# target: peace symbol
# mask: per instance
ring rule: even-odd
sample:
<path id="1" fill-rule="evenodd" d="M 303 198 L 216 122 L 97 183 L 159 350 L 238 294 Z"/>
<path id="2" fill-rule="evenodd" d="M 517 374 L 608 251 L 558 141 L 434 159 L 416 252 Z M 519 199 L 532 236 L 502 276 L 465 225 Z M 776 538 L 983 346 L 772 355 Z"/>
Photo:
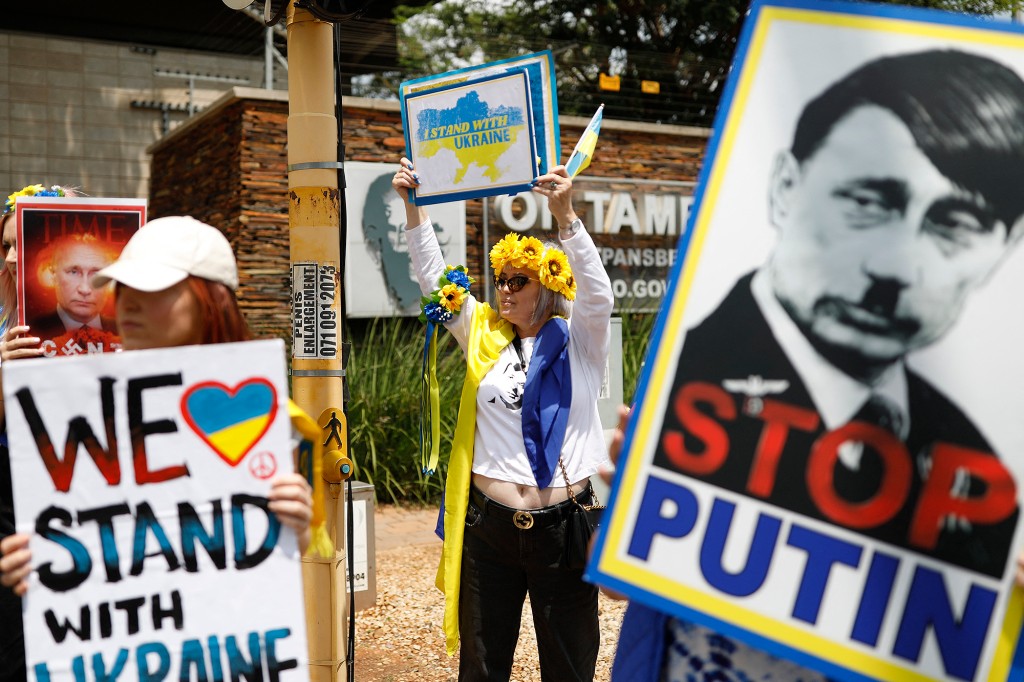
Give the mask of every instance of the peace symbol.
<path id="1" fill-rule="evenodd" d="M 276 473 L 277 467 L 276 460 L 273 454 L 267 451 L 255 453 L 249 457 L 248 465 L 251 474 L 255 477 L 264 480 L 268 479 Z"/>

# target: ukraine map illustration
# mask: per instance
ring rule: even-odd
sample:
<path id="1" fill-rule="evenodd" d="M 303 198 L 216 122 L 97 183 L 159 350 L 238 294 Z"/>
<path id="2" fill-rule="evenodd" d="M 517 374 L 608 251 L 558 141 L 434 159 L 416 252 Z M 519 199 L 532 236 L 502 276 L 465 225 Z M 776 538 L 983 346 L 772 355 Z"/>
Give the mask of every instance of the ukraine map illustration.
<path id="1" fill-rule="evenodd" d="M 453 182 L 459 184 L 473 164 L 481 168 L 484 176 L 497 182 L 504 173 L 498 166 L 499 158 L 512 147 L 526 128 L 524 110 L 503 105 L 493 107 L 481 99 L 478 92 L 471 91 L 457 101 L 454 107 L 443 109 L 425 109 L 417 114 L 418 129 L 417 150 L 419 158 L 428 159 L 444 152 L 451 152 L 457 161 L 457 167 Z"/>

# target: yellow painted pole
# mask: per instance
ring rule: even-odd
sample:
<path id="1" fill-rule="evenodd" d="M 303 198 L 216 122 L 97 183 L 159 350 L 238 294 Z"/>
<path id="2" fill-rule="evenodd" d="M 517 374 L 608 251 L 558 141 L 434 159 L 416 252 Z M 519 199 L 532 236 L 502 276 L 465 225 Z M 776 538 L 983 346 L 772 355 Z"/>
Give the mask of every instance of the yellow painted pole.
<path id="1" fill-rule="evenodd" d="M 293 312 L 292 388 L 294 401 L 322 425 L 327 453 L 324 470 L 330 491 L 327 502 L 327 525 L 336 549 L 333 559 L 303 558 L 311 682 L 336 682 L 346 679 L 347 596 L 345 588 L 344 509 L 339 470 L 347 449 L 347 430 L 344 423 L 341 348 L 340 252 L 339 237 L 340 197 L 337 180 L 337 127 L 333 65 L 333 27 L 289 2 L 287 17 L 289 76 L 289 112 L 287 128 L 289 180 L 289 222 Z"/>

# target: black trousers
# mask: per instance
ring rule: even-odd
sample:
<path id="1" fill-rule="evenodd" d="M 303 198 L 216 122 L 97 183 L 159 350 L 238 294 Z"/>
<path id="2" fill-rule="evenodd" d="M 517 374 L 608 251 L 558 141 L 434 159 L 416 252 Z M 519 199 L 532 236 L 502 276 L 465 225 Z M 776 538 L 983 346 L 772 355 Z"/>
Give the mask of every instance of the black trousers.
<path id="1" fill-rule="evenodd" d="M 582 570 L 569 570 L 564 565 L 565 517 L 570 510 L 570 502 L 531 511 L 532 527 L 523 529 L 512 520 L 516 510 L 493 502 L 473 486 L 467 516 L 463 549 L 459 614 L 461 643 L 459 682 L 507 682 L 510 677 L 525 597 L 529 594 L 536 633 L 542 679 L 546 682 L 592 682 L 600 641 L 598 614 L 598 588 L 582 580 Z M 593 493 L 589 489 L 585 495 L 577 497 L 581 503 L 588 503 Z M 521 516 L 518 524 L 525 525 Z"/>
<path id="2" fill-rule="evenodd" d="M 0 586 L 0 682 L 25 682 L 26 678 L 22 616 L 22 600 L 8 588 Z M 11 474 L 9 467 L 9 454 L 6 445 L 6 434 L 1 434 L 0 439 L 0 540 L 15 531 Z"/>
<path id="3" fill-rule="evenodd" d="M 21 598 L 15 595 L 10 589 L 0 586 L 0 682 L 25 682 L 27 678 L 24 647 Z"/>

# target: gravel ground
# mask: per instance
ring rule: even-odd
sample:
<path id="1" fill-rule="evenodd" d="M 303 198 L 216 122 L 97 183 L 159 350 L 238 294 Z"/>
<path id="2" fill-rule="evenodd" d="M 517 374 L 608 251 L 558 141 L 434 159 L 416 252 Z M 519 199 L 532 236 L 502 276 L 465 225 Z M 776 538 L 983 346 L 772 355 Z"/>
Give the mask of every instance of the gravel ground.
<path id="1" fill-rule="evenodd" d="M 440 555 L 440 543 L 425 545 L 417 545 L 376 552 L 377 601 L 375 607 L 357 612 L 354 682 L 453 682 L 457 680 L 458 656 L 450 658 L 446 655 L 442 630 L 443 596 L 432 584 Z M 602 640 L 595 681 L 609 681 L 612 659 L 625 604 L 601 595 L 599 606 Z M 527 601 L 512 674 L 512 682 L 540 682 L 536 645 L 529 606 Z"/>

